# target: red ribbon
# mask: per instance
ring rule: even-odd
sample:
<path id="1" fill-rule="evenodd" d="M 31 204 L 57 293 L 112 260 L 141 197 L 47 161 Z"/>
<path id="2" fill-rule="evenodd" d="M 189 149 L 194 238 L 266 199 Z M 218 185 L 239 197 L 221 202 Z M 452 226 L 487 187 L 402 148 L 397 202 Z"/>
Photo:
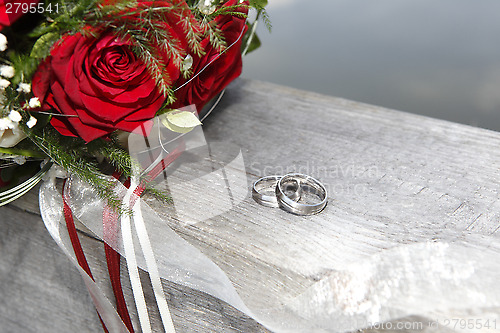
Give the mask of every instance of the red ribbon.
<path id="1" fill-rule="evenodd" d="M 120 277 L 120 254 L 116 251 L 109 244 L 116 245 L 116 236 L 118 232 L 118 214 L 106 204 L 103 211 L 104 245 L 108 270 L 117 308 L 118 313 L 128 330 L 133 333 L 134 331 L 124 296 Z M 120 175 L 117 171 L 112 176 L 119 180 Z"/>
<path id="2" fill-rule="evenodd" d="M 118 213 L 106 204 L 103 211 L 104 245 L 107 265 L 118 313 L 128 330 L 133 333 L 134 331 L 129 312 L 125 300 L 121 283 L 120 268 L 120 254 L 107 244 L 116 245 L 116 238 L 118 231 Z M 77 260 L 82 269 L 94 280 L 78 236 L 69 202 L 69 198 L 65 188 L 66 180 L 65 178 L 62 193 L 64 214 L 69 235 Z M 185 144 L 182 139 L 177 148 L 170 153 L 156 165 L 152 169 L 138 187 L 134 191 L 134 195 L 129 205 L 133 206 L 138 197 L 143 193 L 146 188 L 148 183 L 153 180 L 181 155 L 185 148 Z M 99 316 L 102 325 L 105 332 L 109 333 L 101 317 Z M 125 181 L 124 186 L 130 188 L 130 178 Z M 112 175 L 117 179 L 120 179 L 120 173 L 116 172 Z"/>
<path id="3" fill-rule="evenodd" d="M 68 232 L 75 255 L 80 266 L 89 276 L 93 281 L 95 281 L 82 248 L 81 243 L 79 239 L 75 225 L 72 212 L 68 202 L 69 200 L 68 196 L 65 190 L 66 180 L 68 179 L 64 179 L 63 186 L 62 194 L 63 200 L 63 209 L 67 228 Z M 105 332 L 108 333 L 108 331 L 100 315 L 98 314 L 102 325 Z"/>

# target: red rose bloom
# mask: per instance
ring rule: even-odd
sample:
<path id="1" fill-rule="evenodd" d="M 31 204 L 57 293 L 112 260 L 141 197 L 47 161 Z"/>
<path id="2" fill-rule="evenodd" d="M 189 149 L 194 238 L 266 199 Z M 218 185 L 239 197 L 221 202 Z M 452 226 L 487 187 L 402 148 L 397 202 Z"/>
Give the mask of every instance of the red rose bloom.
<path id="1" fill-rule="evenodd" d="M 79 136 L 87 142 L 106 135 L 118 129 L 130 132 L 146 121 L 154 117 L 164 101 L 163 95 L 159 92 L 144 63 L 132 52 L 129 42 L 119 39 L 110 33 L 104 34 L 97 39 L 84 37 L 80 33 L 66 37 L 52 50 L 51 55 L 39 68 L 32 81 L 34 95 L 39 98 L 45 111 L 51 110 L 71 117 L 53 117 L 51 123 L 61 134 L 69 136 Z M 168 74 L 172 81 L 178 78 L 179 72 L 177 67 L 166 59 L 168 64 Z"/>
<path id="2" fill-rule="evenodd" d="M 219 93 L 232 81 L 240 75 L 242 70 L 241 47 L 243 36 L 247 28 L 245 19 L 241 17 L 226 15 L 221 15 L 216 18 L 217 25 L 221 30 L 226 42 L 228 48 L 222 54 L 211 45 L 208 37 L 201 42 L 206 54 L 200 57 L 193 55 L 193 74 L 201 73 L 190 81 L 189 80 L 183 80 L 176 85 L 179 87 L 189 81 L 186 85 L 179 89 L 175 94 L 177 99 L 171 108 L 178 108 L 189 105 L 194 104 L 200 112 L 204 105 Z M 238 4 L 238 0 L 229 0 L 223 6 L 233 6 Z M 243 8 L 239 10 L 246 14 L 248 10 Z M 246 0 L 243 4 L 247 4 Z"/>
<path id="3" fill-rule="evenodd" d="M 29 12 L 30 4 L 33 9 L 33 5 L 38 4 L 39 0 L 0 0 L 0 32 L 4 27 L 9 26 L 27 12 Z"/>

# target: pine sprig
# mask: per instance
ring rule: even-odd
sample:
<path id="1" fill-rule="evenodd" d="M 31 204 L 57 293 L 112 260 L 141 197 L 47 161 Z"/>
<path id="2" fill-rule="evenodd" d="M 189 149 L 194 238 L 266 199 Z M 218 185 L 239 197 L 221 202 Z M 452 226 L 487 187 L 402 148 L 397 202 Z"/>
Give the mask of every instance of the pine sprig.
<path id="1" fill-rule="evenodd" d="M 157 1 L 158 5 L 146 6 L 138 0 L 122 0 L 110 5 L 103 5 L 103 0 L 45 0 L 45 4 L 59 4 L 59 12 L 44 13 L 46 22 L 37 21 L 38 27 L 25 35 L 20 34 L 16 48 L 10 49 L 8 64 L 15 68 L 15 76 L 10 80 L 11 85 L 4 90 L 4 111 L 19 110 L 24 118 L 19 125 L 35 145 L 33 151 L 39 154 L 45 154 L 70 173 L 74 173 L 93 187 L 99 197 L 120 213 L 129 212 L 121 207 L 121 201 L 113 190 L 116 183 L 109 177 L 105 175 L 96 160 L 96 156 L 102 156 L 125 176 L 132 176 L 133 171 L 141 168 L 121 146 L 112 134 L 110 141 L 101 139 L 86 143 L 81 139 L 63 136 L 46 122 L 42 125 L 42 117 L 36 116 L 38 123 L 34 128 L 27 128 L 26 123 L 31 115 L 25 106 L 32 94 L 17 91 L 18 83 L 29 83 L 41 62 L 49 55 L 55 43 L 66 35 L 80 33 L 84 36 L 97 38 L 104 33 L 111 33 L 131 43 L 131 49 L 144 63 L 160 91 L 166 98 L 166 106 L 175 100 L 172 79 L 169 74 L 172 64 L 180 70 L 187 54 L 201 57 L 205 54 L 206 40 L 217 50 L 222 53 L 227 46 L 225 39 L 217 20 L 223 14 L 247 19 L 246 10 L 252 8 L 257 9 L 257 18 L 263 21 L 271 29 L 268 15 L 264 8 L 268 0 L 250 0 L 250 5 L 239 4 L 225 7 L 227 1 L 219 0 L 212 1 L 217 10 L 208 15 L 202 14 L 199 6 L 203 1 L 197 0 L 175 1 L 171 3 L 164 1 Z M 141 179 L 147 186 L 147 191 L 163 201 L 171 200 L 164 193 L 153 188 L 147 179 Z M 191 70 L 185 70 L 182 75 L 192 75 Z"/>
<path id="2" fill-rule="evenodd" d="M 148 22 L 150 25 L 150 29 L 148 30 L 148 34 L 151 34 L 154 45 L 158 45 L 161 51 L 166 53 L 175 66 L 180 67 L 185 55 L 185 51 L 183 48 L 179 39 L 172 36 L 170 32 L 162 27 L 158 27 L 152 22 Z M 148 37 L 148 35 L 145 36 Z"/>
<path id="3" fill-rule="evenodd" d="M 162 191 L 155 188 L 149 185 L 148 186 L 145 190 L 146 193 L 150 193 L 152 195 L 157 199 L 165 203 L 173 203 L 173 199 Z"/>
<path id="4" fill-rule="evenodd" d="M 85 16 L 99 6 L 100 0 L 82 0 L 78 1 L 65 1 L 61 3 L 56 1 L 51 1 L 52 6 L 58 2 L 59 8 L 57 14 L 47 16 L 47 21 L 36 28 L 28 35 L 31 37 L 39 37 L 52 32 L 56 32 L 60 35 L 67 33 L 74 33 L 81 30 L 85 23 L 83 19 Z"/>
<path id="5" fill-rule="evenodd" d="M 128 35 L 131 39 L 133 43 L 132 49 L 136 55 L 138 55 L 146 65 L 160 91 L 166 99 L 167 104 L 171 104 L 175 99 L 173 90 L 170 84 L 170 78 L 165 64 L 157 54 L 156 50 L 151 48 L 149 43 L 140 40 L 140 36 L 134 36 L 129 33 Z"/>
<path id="6" fill-rule="evenodd" d="M 32 57 L 28 54 L 25 54 L 13 52 L 10 55 L 10 61 L 11 65 L 15 68 L 15 74 L 11 81 L 11 89 L 15 88 L 20 83 L 25 82 L 29 82 L 43 59 Z M 10 97 L 15 97 L 13 96 L 7 96 Z"/>
<path id="7" fill-rule="evenodd" d="M 125 12 L 118 7 L 118 11 L 107 8 L 106 10 L 97 9 L 94 14 L 89 16 L 100 20 L 87 19 L 87 24 L 94 24 L 102 30 L 112 29 L 118 36 L 131 42 L 134 53 L 146 64 L 147 68 L 162 94 L 166 97 L 168 105 L 174 101 L 174 96 L 168 71 L 168 64 L 164 61 L 172 62 L 175 67 L 180 68 L 183 60 L 186 55 L 186 51 L 183 47 L 181 41 L 170 33 L 169 28 L 165 26 L 167 22 L 167 14 L 179 15 L 187 9 L 177 4 L 168 6 L 141 8 L 132 8 Z M 200 38 L 196 34 L 196 29 L 191 22 L 184 26 L 188 37 L 188 44 L 195 53 L 201 54 Z M 138 17 L 141 23 L 141 27 L 137 25 Z"/>
<path id="8" fill-rule="evenodd" d="M 133 167 L 137 165 L 137 162 L 133 160 L 127 151 L 120 146 L 118 142 L 114 140 L 108 141 L 101 139 L 96 139 L 86 144 L 85 148 L 90 156 L 101 156 L 111 163 L 115 169 L 121 173 L 126 176 L 131 176 L 132 172 L 131 171 Z"/>
<path id="9" fill-rule="evenodd" d="M 227 44 L 225 40 L 221 30 L 218 26 L 216 20 L 212 20 L 207 22 L 205 27 L 206 31 L 206 35 L 210 36 L 209 37 L 210 43 L 214 48 L 216 51 L 221 52 L 226 48 Z"/>
<path id="10" fill-rule="evenodd" d="M 182 23 L 184 31 L 186 35 L 189 48 L 190 48 L 193 53 L 200 57 L 205 54 L 201 43 L 204 30 L 204 27 L 191 17 L 179 17 Z"/>
<path id="11" fill-rule="evenodd" d="M 263 9 L 259 9 L 260 17 L 260 18 L 265 25 L 268 31 L 271 32 L 272 28 L 272 26 L 271 21 L 267 12 L 264 7 Z"/>
<path id="12" fill-rule="evenodd" d="M 229 15 L 241 17 L 246 19 L 248 15 L 241 11 L 242 9 L 245 10 L 250 9 L 251 7 L 247 5 L 240 4 L 238 5 L 226 6 L 222 6 L 215 11 L 211 14 L 210 13 L 209 17 L 214 18 L 220 15 Z"/>
<path id="13" fill-rule="evenodd" d="M 51 127 L 47 126 L 37 133 L 25 127 L 24 130 L 32 141 L 49 157 L 56 163 L 69 172 L 76 174 L 79 178 L 88 183 L 95 189 L 97 195 L 109 205 L 113 209 L 121 214 L 128 212 L 121 207 L 121 201 L 113 190 L 115 183 L 109 178 L 101 173 L 95 160 L 84 156 L 75 149 L 79 144 L 77 140 L 70 140 L 66 137 L 62 137 L 56 130 Z"/>
<path id="14" fill-rule="evenodd" d="M 53 128 L 48 126 L 38 130 L 33 130 L 24 126 L 23 129 L 35 145 L 54 162 L 69 172 L 75 174 L 82 180 L 90 184 L 100 199 L 104 201 L 119 214 L 131 214 L 130 209 L 124 208 L 121 200 L 114 191 L 116 184 L 110 177 L 103 174 L 96 161 L 95 155 L 100 154 L 104 157 L 119 171 L 126 177 L 131 177 L 134 170 L 140 170 L 140 166 L 138 162 L 131 158 L 128 152 L 120 146 L 115 136 L 111 136 L 110 141 L 99 139 L 86 143 L 82 139 L 65 137 L 60 134 Z M 141 184 L 147 186 L 145 190 L 153 195 L 158 199 L 164 202 L 171 202 L 171 198 L 162 191 L 155 189 L 148 179 L 140 178 Z M 29 113 L 22 109 L 23 120 L 25 121 L 29 117 Z"/>

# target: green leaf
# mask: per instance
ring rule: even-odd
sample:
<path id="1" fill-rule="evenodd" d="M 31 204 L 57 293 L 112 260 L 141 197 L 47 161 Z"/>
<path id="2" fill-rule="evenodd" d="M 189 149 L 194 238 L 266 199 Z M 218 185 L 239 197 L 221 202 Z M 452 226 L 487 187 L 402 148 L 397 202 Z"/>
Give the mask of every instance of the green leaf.
<path id="1" fill-rule="evenodd" d="M 249 2 L 250 6 L 254 7 L 258 9 L 263 8 L 266 6 L 267 6 L 268 2 L 267 0 L 250 0 Z"/>
<path id="2" fill-rule="evenodd" d="M 53 44 L 58 40 L 60 36 L 58 33 L 51 32 L 41 36 L 35 43 L 31 51 L 30 57 L 35 58 L 45 58 L 50 54 L 50 50 Z"/>
<path id="3" fill-rule="evenodd" d="M 43 158 L 48 157 L 40 151 L 36 151 L 27 149 L 22 149 L 13 147 L 9 148 L 1 148 L 0 146 L 0 153 L 2 153 L 12 155 L 20 155 L 28 157 L 32 157 Z"/>
<path id="4" fill-rule="evenodd" d="M 247 54 L 257 49 L 261 46 L 261 42 L 258 36 L 254 33 L 250 42 L 250 44 L 246 52 L 246 54 Z M 248 39 L 251 34 L 251 29 L 249 29 L 245 35 L 244 34 L 242 45 L 242 51 L 246 48 L 248 41 Z"/>
<path id="5" fill-rule="evenodd" d="M 28 157 L 42 158 L 46 158 L 48 156 L 44 152 L 39 149 L 31 140 L 27 140 L 25 139 L 16 144 L 14 147 L 4 148 L 0 148 L 0 154 L 16 155 L 20 155 Z"/>
<path id="6" fill-rule="evenodd" d="M 194 113 L 188 111 L 174 110 L 164 114 L 160 117 L 162 124 L 170 130 L 177 133 L 186 133 L 190 131 L 195 127 L 201 125 L 201 123 Z"/>

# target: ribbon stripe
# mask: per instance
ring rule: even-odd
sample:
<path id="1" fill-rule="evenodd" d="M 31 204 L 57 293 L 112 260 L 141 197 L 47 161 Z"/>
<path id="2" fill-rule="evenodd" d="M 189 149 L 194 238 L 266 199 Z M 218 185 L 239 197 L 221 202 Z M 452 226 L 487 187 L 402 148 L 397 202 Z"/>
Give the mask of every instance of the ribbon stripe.
<path id="1" fill-rule="evenodd" d="M 154 254 L 142 215 L 140 205 L 141 202 L 140 197 L 133 206 L 133 211 L 134 223 L 142 250 L 145 258 L 151 282 L 163 325 L 166 333 L 175 333 L 175 330 L 163 289 Z"/>
<path id="2" fill-rule="evenodd" d="M 104 245 L 107 265 L 114 296 L 117 309 L 119 315 L 130 332 L 133 333 L 134 331 L 129 312 L 125 300 L 121 282 L 120 265 L 121 257 L 119 253 L 114 250 L 112 246 L 116 247 L 118 231 L 118 215 L 110 206 L 106 204 L 103 210 Z M 116 171 L 112 174 L 115 179 L 119 180 L 121 173 Z"/>
<path id="3" fill-rule="evenodd" d="M 62 193 L 63 201 L 63 209 L 66 225 L 72 246 L 79 265 L 87 274 L 91 279 L 95 282 L 94 278 L 92 274 L 79 239 L 74 221 L 73 215 L 68 203 L 69 199 L 66 190 L 66 183 L 67 179 L 65 179 L 63 183 Z M 98 313 L 99 318 L 105 332 L 108 333 L 108 330 L 100 314 Z"/>
<path id="4" fill-rule="evenodd" d="M 132 233 L 130 216 L 127 214 L 122 214 L 121 219 L 122 236 L 128 270 L 134 298 L 141 327 L 143 333 L 148 333 L 152 332 L 145 299 L 139 275 L 134 246 Z M 124 204 L 129 202 L 134 190 L 136 186 L 131 185 L 127 192 L 123 201 Z"/>
<path id="5" fill-rule="evenodd" d="M 68 197 L 66 189 L 66 183 L 67 179 L 65 179 L 63 183 L 62 195 L 63 199 L 64 211 L 64 215 L 68 232 L 73 248 L 76 257 L 79 264 L 82 268 L 89 276 L 93 281 L 94 279 L 92 274 L 79 239 L 73 217 L 73 215 L 68 203 Z"/>
<path id="6" fill-rule="evenodd" d="M 124 184 L 128 189 L 122 203 L 128 208 L 132 208 L 135 228 L 144 254 L 159 312 L 166 333 L 176 333 L 166 300 L 153 251 L 142 215 L 140 205 L 140 196 L 146 188 L 148 182 L 152 181 L 183 153 L 185 146 L 182 139 L 179 146 L 156 164 L 148 173 L 145 179 L 139 184 L 134 177 L 127 179 Z M 118 214 L 109 206 L 105 204 L 102 215 L 103 223 L 104 247 L 110 280 L 115 298 L 118 315 L 129 332 L 134 333 L 133 327 L 124 296 L 121 283 L 120 268 L 120 255 L 113 247 L 117 247 L 118 223 Z M 133 242 L 132 229 L 130 217 L 125 214 L 120 218 L 121 224 L 122 238 L 125 248 L 127 265 L 142 332 L 151 332 L 151 327 L 144 295 L 140 280 Z M 72 211 L 69 204 L 68 188 L 70 183 L 64 178 L 62 194 L 63 210 L 67 230 L 78 264 L 89 277 L 95 282 L 76 230 Z M 109 332 L 98 310 L 98 314 L 105 332 Z M 115 170 L 113 177 L 118 180 L 121 174 Z M 98 301 L 93 297 L 97 308 Z"/>
<path id="7" fill-rule="evenodd" d="M 117 308 L 117 312 L 130 332 L 133 333 L 134 331 L 133 327 L 129 313 L 125 300 L 121 283 L 120 274 L 120 254 L 107 244 L 104 244 L 108 270 Z"/>
<path id="8" fill-rule="evenodd" d="M 70 238 L 69 233 L 66 236 L 60 229 L 60 225 L 65 223 L 64 208 L 63 196 L 57 190 L 55 184 L 55 179 L 57 171 L 51 170 L 48 181 L 44 182 L 40 188 L 39 197 L 41 215 L 46 228 L 56 243 L 81 275 L 84 282 L 95 305 L 101 322 L 105 324 L 104 331 L 116 333 L 129 333 L 127 329 L 109 301 L 104 295 L 91 276 L 81 266 L 79 262 L 76 258 L 75 249 L 72 254 L 67 245 L 71 241 L 67 238 Z M 67 223 L 71 224 L 72 214 Z M 72 244 L 73 247 L 77 246 Z"/>

